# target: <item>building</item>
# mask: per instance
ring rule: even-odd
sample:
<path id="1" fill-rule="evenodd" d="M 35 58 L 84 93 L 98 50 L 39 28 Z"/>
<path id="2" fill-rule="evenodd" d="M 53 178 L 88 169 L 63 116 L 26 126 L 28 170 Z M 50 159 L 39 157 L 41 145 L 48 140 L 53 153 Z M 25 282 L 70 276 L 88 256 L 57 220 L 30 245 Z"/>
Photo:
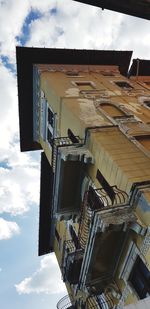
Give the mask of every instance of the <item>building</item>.
<path id="1" fill-rule="evenodd" d="M 150 20 L 150 0 L 123 0 L 119 1 L 115 0 L 106 0 L 108 1 L 102 0 L 76 0 L 74 1 L 85 3 L 83 4 L 87 4 L 99 7 L 103 9 L 107 9 L 110 10 L 115 11 L 129 15 L 130 15 Z"/>
<path id="2" fill-rule="evenodd" d="M 150 296 L 150 61 L 135 59 L 129 69 L 132 52 L 128 51 L 105 51 L 29 48 L 17 47 L 17 65 L 21 151 L 41 150 L 41 182 L 40 205 L 39 244 L 39 255 L 55 252 L 69 296 L 61 300 L 57 305 L 57 309 L 68 308 L 86 309 L 99 308 L 121 308 L 125 305 L 131 304 Z"/>

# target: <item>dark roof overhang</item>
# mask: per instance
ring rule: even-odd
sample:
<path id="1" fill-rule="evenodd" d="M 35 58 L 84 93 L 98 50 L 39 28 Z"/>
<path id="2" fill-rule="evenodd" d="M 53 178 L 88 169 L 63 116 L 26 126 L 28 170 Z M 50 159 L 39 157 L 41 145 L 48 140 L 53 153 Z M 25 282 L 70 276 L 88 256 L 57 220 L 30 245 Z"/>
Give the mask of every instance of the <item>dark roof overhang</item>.
<path id="1" fill-rule="evenodd" d="M 120 0 L 122 1 L 114 0 L 76 0 L 74 1 L 85 3 L 83 4 L 87 4 L 99 7 L 103 9 L 107 9 L 134 16 L 150 20 L 150 5 L 149 1 L 145 0 Z"/>
<path id="2" fill-rule="evenodd" d="M 134 58 L 129 72 L 129 76 L 137 76 L 135 75 L 142 76 L 149 76 L 150 78 L 150 60 L 135 59 Z"/>
<path id="3" fill-rule="evenodd" d="M 121 74 L 126 76 L 127 74 L 132 53 L 131 51 L 92 50 L 60 49 L 38 48 L 16 47 L 17 67 L 18 90 L 19 106 L 19 112 L 20 134 L 20 143 L 21 151 L 25 151 L 41 149 L 40 145 L 33 141 L 33 65 L 36 64 L 86 64 L 95 65 L 114 65 L 119 66 L 120 72 Z"/>
<path id="4" fill-rule="evenodd" d="M 39 238 L 38 255 L 40 256 L 49 253 L 53 251 L 53 241 L 52 226 L 53 222 L 52 217 L 52 209 L 53 189 L 53 181 L 54 177 L 53 170 L 44 152 L 42 152 L 41 155 L 41 168 L 40 189 L 40 202 L 39 223 Z"/>

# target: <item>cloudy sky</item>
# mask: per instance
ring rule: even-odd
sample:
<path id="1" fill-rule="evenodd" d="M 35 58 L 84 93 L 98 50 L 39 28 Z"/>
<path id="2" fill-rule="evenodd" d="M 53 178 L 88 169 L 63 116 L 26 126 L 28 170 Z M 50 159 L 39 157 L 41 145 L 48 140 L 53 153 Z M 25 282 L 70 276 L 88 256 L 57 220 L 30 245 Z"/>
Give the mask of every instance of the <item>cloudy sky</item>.
<path id="1" fill-rule="evenodd" d="M 134 50 L 134 57 L 150 59 L 150 22 L 137 18 L 127 16 L 117 13 L 80 4 L 70 0 L 0 0 L 0 103 L 1 107 L 0 118 L 0 248 L 0 308 L 9 309 L 24 309 L 28 308 L 45 309 L 54 309 L 59 298 L 66 294 L 64 286 L 61 282 L 60 275 L 55 259 L 53 255 L 48 255 L 41 258 L 37 257 L 38 237 L 38 216 L 39 194 L 39 152 L 29 153 L 19 153 L 18 114 L 15 45 L 46 47 L 60 47 L 65 48 Z"/>

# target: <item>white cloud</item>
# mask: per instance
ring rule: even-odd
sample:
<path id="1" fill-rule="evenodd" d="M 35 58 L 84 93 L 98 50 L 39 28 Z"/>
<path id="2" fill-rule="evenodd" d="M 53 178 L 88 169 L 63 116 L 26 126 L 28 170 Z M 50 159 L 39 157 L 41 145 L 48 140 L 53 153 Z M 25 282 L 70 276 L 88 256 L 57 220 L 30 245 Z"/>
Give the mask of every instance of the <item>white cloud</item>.
<path id="1" fill-rule="evenodd" d="M 40 268 L 34 273 L 29 277 L 26 278 L 18 284 L 15 285 L 16 289 L 19 294 L 24 294 L 37 293 L 37 294 L 41 293 L 52 294 L 56 294 L 66 292 L 66 289 L 64 284 L 61 279 L 61 274 L 58 268 L 58 265 L 55 257 L 54 254 L 50 254 L 49 256 L 45 256 L 41 261 Z"/>
<path id="2" fill-rule="evenodd" d="M 30 7 L 29 5 L 29 1 L 11 0 L 0 1 L 0 53 L 4 55 L 9 57 L 10 61 L 14 62 L 15 58 L 15 46 L 17 42 L 16 37 L 18 35 L 21 33 L 21 29 L 24 21 L 26 17 L 29 12 Z"/>
<path id="3" fill-rule="evenodd" d="M 0 213 L 9 213 L 13 215 L 23 214 L 24 212 L 28 211 L 32 203 L 39 204 L 39 189 L 40 175 L 39 177 L 40 167 L 38 169 L 35 162 L 33 161 L 31 156 L 26 155 L 22 163 L 17 165 L 17 161 L 12 166 L 10 170 L 2 167 L 0 169 L 0 183 L 1 181 L 0 196 L 1 202 Z M 19 153 L 15 153 L 14 157 L 17 160 L 17 156 L 21 161 Z M 31 162 L 29 162 L 29 158 L 31 158 Z"/>
<path id="4" fill-rule="evenodd" d="M 0 240 L 5 239 L 10 239 L 13 235 L 18 234 L 19 234 L 20 230 L 20 229 L 16 222 L 11 221 L 7 221 L 2 218 L 0 218 Z M 0 270 L 1 272 L 1 268 Z"/>
<path id="5" fill-rule="evenodd" d="M 104 12 L 97 8 L 91 6 L 87 6 L 74 2 L 75 1 L 66 0 L 65 3 L 63 1 L 57 2 L 57 14 L 51 15 L 51 12 L 48 12 L 41 17 L 41 18 L 34 21 L 30 24 L 30 38 L 26 44 L 28 46 L 35 46 L 56 47 L 81 48 L 109 48 L 114 40 L 117 36 L 118 30 L 122 20 L 124 16 L 120 14 L 116 14 L 112 12 Z M 105 27 L 103 26 L 105 22 Z"/>
<path id="6" fill-rule="evenodd" d="M 11 143 L 12 143 L 14 135 L 17 134 L 18 128 L 18 111 L 17 94 L 16 79 L 15 77 L 4 65 L 0 64 L 0 84 L 1 88 L 0 95 L 0 111 L 1 109 L 0 118 L 0 152 L 2 152 L 6 150 L 8 150 L 10 142 Z"/>

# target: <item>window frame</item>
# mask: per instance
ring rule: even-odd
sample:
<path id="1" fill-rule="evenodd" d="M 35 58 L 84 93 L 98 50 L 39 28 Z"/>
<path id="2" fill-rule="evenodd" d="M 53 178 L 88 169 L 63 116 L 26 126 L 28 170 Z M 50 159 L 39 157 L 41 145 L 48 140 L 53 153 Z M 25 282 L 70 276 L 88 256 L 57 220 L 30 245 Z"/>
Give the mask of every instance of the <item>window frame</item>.
<path id="1" fill-rule="evenodd" d="M 131 271 L 128 280 L 129 284 L 132 290 L 134 290 L 134 291 L 139 299 L 143 299 L 147 297 L 147 293 L 149 293 L 148 297 L 149 295 L 150 297 L 150 289 L 149 285 L 150 281 L 150 272 L 147 267 L 143 261 L 140 257 L 139 255 L 137 256 Z M 141 290 L 139 292 L 138 290 L 138 280 L 135 279 L 139 279 L 140 282 L 143 283 L 143 289 L 141 286 Z M 144 273 L 146 269 L 148 277 L 144 276 L 146 275 Z M 145 287 L 146 284 L 146 289 Z"/>
<path id="2" fill-rule="evenodd" d="M 134 88 L 129 82 L 121 80 L 117 81 L 114 81 L 115 85 L 116 85 L 123 90 L 129 91 L 134 89 Z M 121 87 L 121 84 L 124 84 L 124 86 L 122 85 Z"/>
<path id="3" fill-rule="evenodd" d="M 86 86 L 84 87 L 89 86 L 91 86 L 91 89 L 87 90 L 88 89 L 85 89 L 86 92 L 86 90 L 88 91 L 96 89 L 96 86 L 94 82 L 93 81 L 85 80 L 81 80 L 83 81 L 79 80 L 79 82 L 77 79 L 76 81 L 72 81 L 72 85 L 74 85 L 74 86 L 79 88 L 81 86 Z M 79 89 L 80 91 L 84 91 L 84 89 Z"/>

